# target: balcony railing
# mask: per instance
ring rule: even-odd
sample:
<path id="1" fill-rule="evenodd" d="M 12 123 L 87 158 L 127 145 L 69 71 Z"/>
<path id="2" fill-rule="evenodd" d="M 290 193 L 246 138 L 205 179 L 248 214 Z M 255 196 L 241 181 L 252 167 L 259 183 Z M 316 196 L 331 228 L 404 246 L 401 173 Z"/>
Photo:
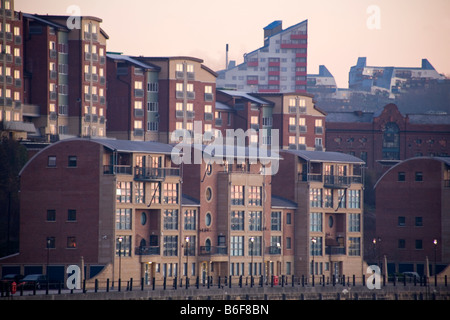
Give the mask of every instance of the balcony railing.
<path id="1" fill-rule="evenodd" d="M 180 172 L 179 168 L 159 168 L 135 167 L 134 170 L 135 180 L 150 181 L 159 181 L 163 180 L 168 176 L 179 176 Z"/>
<path id="2" fill-rule="evenodd" d="M 160 255 L 160 247 L 158 246 L 140 246 L 135 248 L 135 255 Z"/>
<path id="3" fill-rule="evenodd" d="M 339 247 L 329 246 L 325 248 L 325 253 L 328 255 L 345 255 L 346 253 L 346 248 L 344 247 Z"/>
<path id="4" fill-rule="evenodd" d="M 200 248 L 199 255 L 203 256 L 208 255 L 227 255 L 228 253 L 227 246 L 200 246 Z"/>
<path id="5" fill-rule="evenodd" d="M 129 165 L 104 165 L 103 168 L 103 173 L 106 174 L 126 174 L 131 175 L 132 171 L 132 167 Z"/>
<path id="6" fill-rule="evenodd" d="M 337 188 L 350 186 L 353 183 L 357 183 L 362 184 L 362 176 L 347 176 L 331 175 L 313 174 L 309 174 L 301 174 L 299 178 L 303 181 L 316 182 L 323 182 L 326 187 Z"/>

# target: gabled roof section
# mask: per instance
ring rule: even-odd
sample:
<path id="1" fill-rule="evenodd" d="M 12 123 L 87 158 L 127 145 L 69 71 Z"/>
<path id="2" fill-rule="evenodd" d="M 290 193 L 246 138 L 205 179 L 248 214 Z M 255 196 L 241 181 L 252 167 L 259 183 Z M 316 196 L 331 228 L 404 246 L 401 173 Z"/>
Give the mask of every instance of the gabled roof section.
<path id="1" fill-rule="evenodd" d="M 295 209 L 298 207 L 297 203 L 279 196 L 273 195 L 271 197 L 271 208 L 280 208 Z"/>
<path id="2" fill-rule="evenodd" d="M 153 70 L 159 71 L 161 69 L 159 67 L 146 63 L 144 63 L 130 56 L 120 54 L 116 53 L 107 53 L 106 56 L 111 59 L 118 61 L 124 61 L 132 64 L 136 66 L 144 69 Z"/>
<path id="3" fill-rule="evenodd" d="M 261 105 L 272 106 L 273 106 L 273 103 L 269 101 L 265 100 L 262 99 L 248 93 L 247 92 L 230 90 L 218 90 L 230 96 L 237 98 L 242 98 Z"/>
<path id="4" fill-rule="evenodd" d="M 170 145 L 152 141 L 134 141 L 126 140 L 104 139 L 91 139 L 88 141 L 93 141 L 100 144 L 113 151 L 122 152 L 128 152 L 153 153 L 170 155 L 172 151 L 173 147 Z M 88 140 L 86 139 L 78 139 L 81 140 Z"/>

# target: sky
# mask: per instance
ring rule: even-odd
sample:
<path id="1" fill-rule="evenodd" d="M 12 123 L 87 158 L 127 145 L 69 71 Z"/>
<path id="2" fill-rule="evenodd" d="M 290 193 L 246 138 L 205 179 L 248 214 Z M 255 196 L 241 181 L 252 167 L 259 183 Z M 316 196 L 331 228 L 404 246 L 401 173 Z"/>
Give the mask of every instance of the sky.
<path id="1" fill-rule="evenodd" d="M 225 47 L 229 44 L 229 60 L 235 60 L 238 64 L 243 62 L 243 55 L 263 46 L 263 28 L 275 20 L 283 20 L 283 29 L 308 19 L 308 74 L 318 74 L 319 65 L 325 65 L 335 78 L 339 88 L 347 88 L 349 68 L 356 64 L 358 57 L 367 57 L 367 65 L 375 66 L 420 67 L 422 58 L 427 58 L 438 72 L 450 77 L 450 0 L 237 0 L 85 0 L 15 0 L 15 10 L 30 13 L 44 14 L 71 15 L 70 7 L 74 5 L 80 9 L 81 15 L 96 16 L 103 20 L 101 27 L 110 37 L 107 43 L 107 51 L 121 52 L 128 55 L 161 56 L 191 56 L 202 59 L 207 67 L 217 71 L 225 68 L 226 60 Z"/>

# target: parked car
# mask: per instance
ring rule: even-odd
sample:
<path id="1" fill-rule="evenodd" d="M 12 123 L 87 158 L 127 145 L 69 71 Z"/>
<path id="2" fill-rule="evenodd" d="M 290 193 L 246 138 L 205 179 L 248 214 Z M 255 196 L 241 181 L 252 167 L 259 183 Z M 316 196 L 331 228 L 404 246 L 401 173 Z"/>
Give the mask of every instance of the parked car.
<path id="1" fill-rule="evenodd" d="M 24 277 L 19 284 L 18 287 L 23 287 L 24 291 L 26 289 L 32 289 L 36 287 L 36 289 L 44 288 L 47 284 L 47 278 L 45 275 L 41 274 L 31 274 Z"/>
<path id="2" fill-rule="evenodd" d="M 24 276 L 19 274 L 8 274 L 4 276 L 3 277 L 1 280 L 2 283 L 8 283 L 16 282 L 16 284 L 19 284 L 21 280 L 22 280 Z"/>
<path id="3" fill-rule="evenodd" d="M 420 281 L 420 277 L 418 273 L 416 272 L 403 272 L 403 276 L 406 277 L 406 281 L 408 281 L 413 282 L 415 278 L 417 280 L 415 281 Z"/>

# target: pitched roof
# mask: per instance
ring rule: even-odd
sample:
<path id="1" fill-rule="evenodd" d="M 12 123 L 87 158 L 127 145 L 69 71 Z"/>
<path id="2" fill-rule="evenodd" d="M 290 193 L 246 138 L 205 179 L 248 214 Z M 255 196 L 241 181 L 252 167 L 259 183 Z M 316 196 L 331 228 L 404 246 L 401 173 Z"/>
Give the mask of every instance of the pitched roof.
<path id="1" fill-rule="evenodd" d="M 364 164 L 364 161 L 354 156 L 347 154 L 338 152 L 320 151 L 295 150 L 287 150 L 286 152 L 294 154 L 307 161 L 314 162 L 326 162 L 345 163 Z"/>
<path id="2" fill-rule="evenodd" d="M 274 208 L 283 208 L 296 209 L 297 207 L 297 203 L 279 196 L 273 195 L 271 197 L 271 207 Z"/>
<path id="3" fill-rule="evenodd" d="M 152 141 L 136 141 L 124 140 L 106 139 L 97 138 L 89 140 L 100 144 L 114 151 L 123 152 L 135 152 L 150 153 L 167 154 L 171 154 L 173 147 L 170 145 Z"/>

